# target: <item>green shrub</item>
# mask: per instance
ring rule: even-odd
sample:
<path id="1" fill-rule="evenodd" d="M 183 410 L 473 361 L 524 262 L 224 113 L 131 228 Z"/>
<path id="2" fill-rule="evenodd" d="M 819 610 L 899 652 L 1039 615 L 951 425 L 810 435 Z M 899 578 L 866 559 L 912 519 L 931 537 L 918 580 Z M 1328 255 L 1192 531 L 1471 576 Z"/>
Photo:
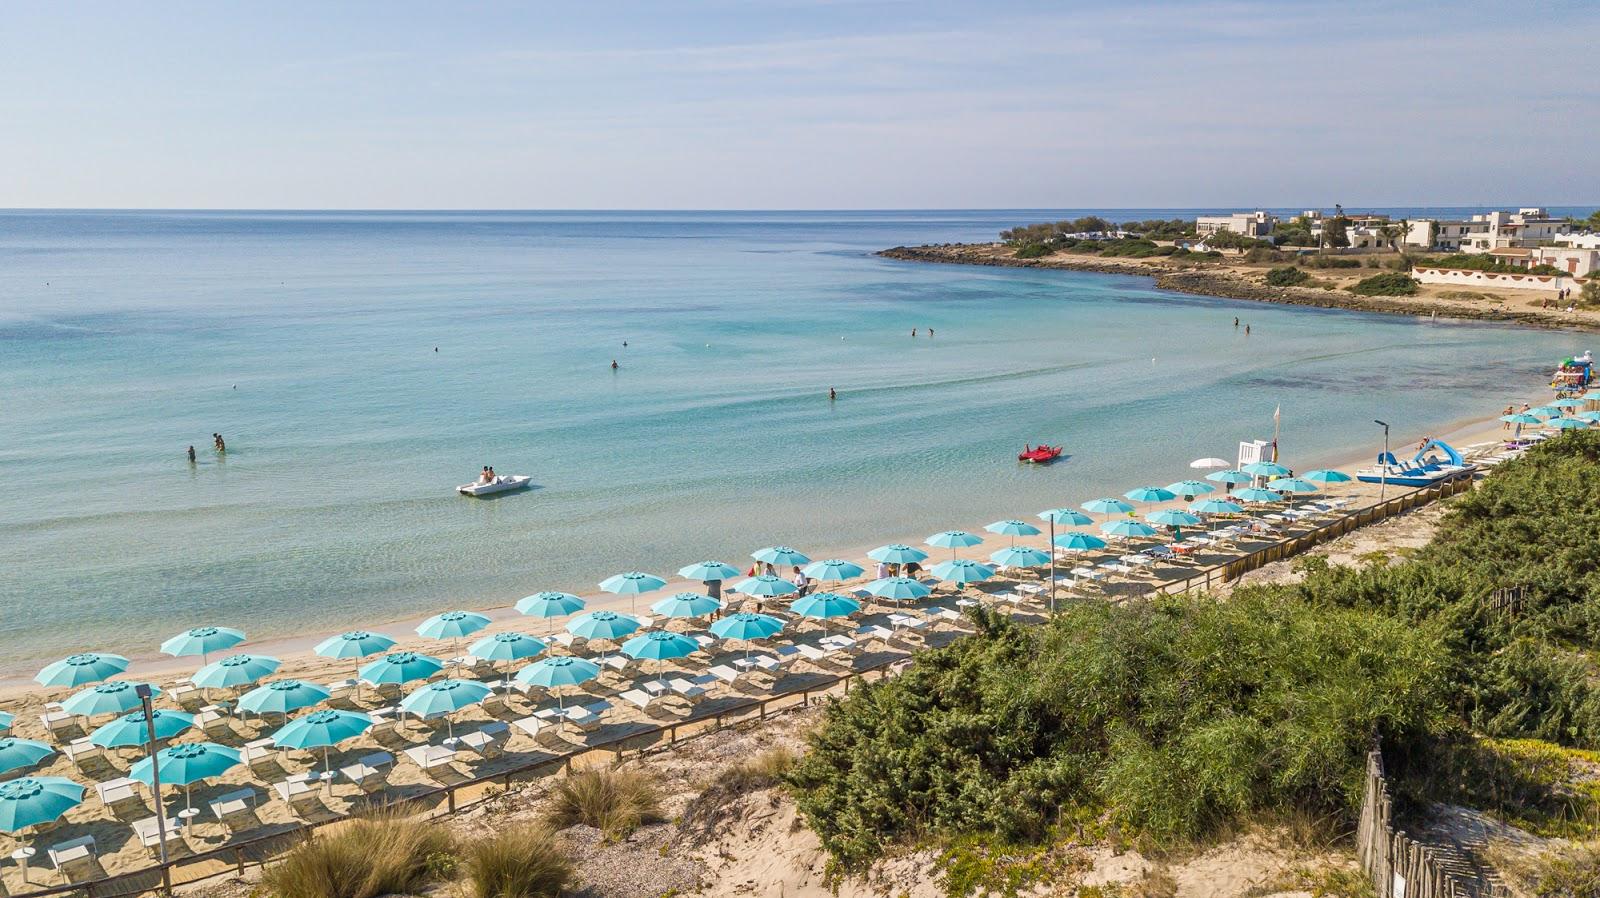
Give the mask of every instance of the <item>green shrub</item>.
<path id="1" fill-rule="evenodd" d="M 1417 294 L 1419 283 L 1408 274 L 1400 272 L 1387 272 L 1366 278 L 1349 288 L 1351 292 L 1366 296 L 1407 296 Z"/>
<path id="2" fill-rule="evenodd" d="M 1249 250 L 1244 254 L 1243 261 L 1254 264 L 1283 262 L 1291 256 L 1281 251 L 1267 247 L 1257 246 Z"/>
<path id="3" fill-rule="evenodd" d="M 1265 281 L 1269 286 L 1284 287 L 1301 285 L 1311 280 L 1311 276 L 1303 270 L 1294 266 L 1282 266 L 1270 270 L 1265 277 Z"/>
<path id="4" fill-rule="evenodd" d="M 1055 248 L 1049 244 L 1039 243 L 1029 243 L 1018 247 L 1014 253 L 1015 257 L 1021 259 L 1032 259 L 1045 257 L 1051 255 L 1055 252 Z"/>
<path id="5" fill-rule="evenodd" d="M 300 844 L 264 870 L 262 884 L 276 898 L 371 898 L 391 894 L 418 894 L 424 886 L 447 876 L 454 867 L 455 857 L 451 836 L 447 830 L 421 821 L 388 815 L 357 819 Z"/>
<path id="6" fill-rule="evenodd" d="M 1320 269 L 1349 269 L 1361 267 L 1361 260 L 1357 258 L 1314 254 L 1297 257 L 1297 262 L 1305 267 Z"/>
<path id="7" fill-rule="evenodd" d="M 465 858 L 466 877 L 475 898 L 556 898 L 571 878 L 573 869 L 571 862 L 550 830 L 541 826 L 521 825 L 497 832 L 494 836 L 469 844 Z"/>
<path id="8" fill-rule="evenodd" d="M 658 792 L 652 779 L 640 772 L 591 770 L 573 774 L 560 780 L 555 787 L 551 815 L 552 823 L 559 829 L 582 823 L 598 829 L 610 839 L 623 839 L 643 824 L 660 821 L 661 816 Z"/>

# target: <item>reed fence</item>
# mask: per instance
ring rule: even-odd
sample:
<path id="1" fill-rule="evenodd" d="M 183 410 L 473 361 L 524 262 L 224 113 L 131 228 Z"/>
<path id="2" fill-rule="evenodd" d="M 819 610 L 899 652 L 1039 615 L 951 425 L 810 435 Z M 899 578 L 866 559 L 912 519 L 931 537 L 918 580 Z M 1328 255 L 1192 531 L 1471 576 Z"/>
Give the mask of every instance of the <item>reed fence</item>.
<path id="1" fill-rule="evenodd" d="M 1511 893 L 1503 884 L 1490 880 L 1467 858 L 1451 846 L 1429 845 L 1396 828 L 1393 819 L 1394 806 L 1380 750 L 1375 749 L 1368 754 L 1364 796 L 1356 836 L 1358 861 L 1370 880 L 1379 898 L 1511 898 Z"/>

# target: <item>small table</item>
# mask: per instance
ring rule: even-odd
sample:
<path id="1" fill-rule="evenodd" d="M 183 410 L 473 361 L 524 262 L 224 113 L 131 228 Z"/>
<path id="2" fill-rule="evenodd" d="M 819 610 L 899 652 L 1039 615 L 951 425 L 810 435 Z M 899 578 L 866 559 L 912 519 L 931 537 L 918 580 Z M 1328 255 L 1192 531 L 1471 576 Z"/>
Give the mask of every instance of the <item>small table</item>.
<path id="1" fill-rule="evenodd" d="M 192 820 L 200 814 L 199 808 L 187 807 L 176 814 L 180 827 L 186 829 L 192 825 Z"/>
<path id="2" fill-rule="evenodd" d="M 11 858 L 17 863 L 21 870 L 22 878 L 24 882 L 28 882 L 28 875 L 29 863 L 36 853 L 36 849 L 24 846 L 17 849 L 10 854 Z"/>

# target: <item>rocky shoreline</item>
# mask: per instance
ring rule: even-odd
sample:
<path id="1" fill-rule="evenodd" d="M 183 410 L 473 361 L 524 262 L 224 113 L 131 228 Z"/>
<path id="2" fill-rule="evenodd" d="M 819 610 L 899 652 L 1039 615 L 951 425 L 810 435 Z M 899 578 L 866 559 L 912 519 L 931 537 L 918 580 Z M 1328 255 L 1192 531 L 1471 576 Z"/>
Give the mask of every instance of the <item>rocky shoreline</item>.
<path id="1" fill-rule="evenodd" d="M 1600 331 L 1600 324 L 1586 317 L 1564 317 L 1560 310 L 1506 308 L 1504 304 L 1477 306 L 1427 297 L 1363 297 L 1341 290 L 1299 287 L 1269 287 L 1258 277 L 1232 269 L 1207 267 L 1203 263 L 1179 264 L 1164 260 L 1123 260 L 1061 254 L 1038 259 L 1015 259 L 1008 247 L 991 244 L 949 244 L 888 248 L 874 255 L 904 261 L 1006 267 L 1051 269 L 1152 277 L 1157 288 L 1176 292 L 1242 300 L 1413 316 L 1432 316 L 1513 324 L 1548 329 Z"/>

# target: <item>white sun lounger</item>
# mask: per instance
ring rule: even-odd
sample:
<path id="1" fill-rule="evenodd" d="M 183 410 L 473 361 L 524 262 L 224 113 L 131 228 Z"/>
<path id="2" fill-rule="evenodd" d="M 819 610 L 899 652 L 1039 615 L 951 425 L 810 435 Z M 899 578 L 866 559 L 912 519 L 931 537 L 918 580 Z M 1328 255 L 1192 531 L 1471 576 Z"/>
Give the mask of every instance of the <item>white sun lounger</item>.
<path id="1" fill-rule="evenodd" d="M 451 749 L 437 745 L 422 745 L 405 749 L 403 753 L 414 763 L 425 772 L 430 772 L 438 768 L 451 766 L 455 758 L 455 752 Z"/>
<path id="2" fill-rule="evenodd" d="M 61 872 L 70 882 L 71 876 L 65 871 L 68 866 L 92 866 L 96 857 L 97 847 L 95 839 L 92 835 L 84 835 L 79 837 L 51 845 L 46 850 L 47 855 L 55 869 Z"/>
<path id="3" fill-rule="evenodd" d="M 132 822 L 131 827 L 144 848 L 153 850 L 158 849 L 160 844 L 160 828 L 155 816 Z M 175 819 L 167 819 L 165 823 L 166 839 L 170 842 L 181 838 L 180 820 Z"/>
<path id="4" fill-rule="evenodd" d="M 253 788 L 242 788 L 219 796 L 207 803 L 214 817 L 219 821 L 244 813 L 253 809 L 255 805 L 257 793 Z"/>
<path id="5" fill-rule="evenodd" d="M 103 804 L 110 806 L 123 801 L 139 798 L 142 784 L 136 780 L 124 776 L 98 783 L 96 789 L 98 796 Z"/>

